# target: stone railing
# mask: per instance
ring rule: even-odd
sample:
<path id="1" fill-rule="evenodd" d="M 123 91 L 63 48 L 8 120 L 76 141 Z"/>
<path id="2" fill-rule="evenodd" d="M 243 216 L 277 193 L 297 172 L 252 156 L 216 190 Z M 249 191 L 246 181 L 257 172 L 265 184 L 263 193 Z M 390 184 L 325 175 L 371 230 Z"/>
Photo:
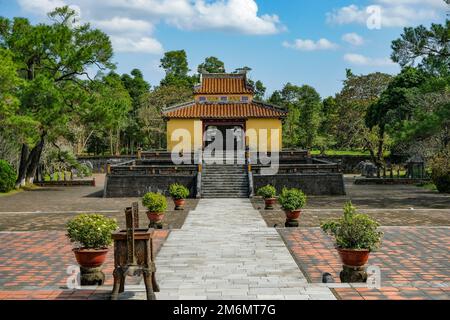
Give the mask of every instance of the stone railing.
<path id="1" fill-rule="evenodd" d="M 312 173 L 341 173 L 339 164 L 331 164 L 327 163 L 325 164 L 282 164 L 278 165 L 278 169 L 277 174 L 291 174 Z M 257 165 L 253 165 L 252 168 L 253 173 L 257 175 L 261 174 L 261 170 L 265 168 L 269 168 L 270 166 Z"/>
<path id="2" fill-rule="evenodd" d="M 114 176 L 123 175 L 186 175 L 196 175 L 198 171 L 198 167 L 194 165 L 140 165 L 132 164 L 128 165 L 122 164 L 117 166 L 111 166 L 109 174 Z"/>

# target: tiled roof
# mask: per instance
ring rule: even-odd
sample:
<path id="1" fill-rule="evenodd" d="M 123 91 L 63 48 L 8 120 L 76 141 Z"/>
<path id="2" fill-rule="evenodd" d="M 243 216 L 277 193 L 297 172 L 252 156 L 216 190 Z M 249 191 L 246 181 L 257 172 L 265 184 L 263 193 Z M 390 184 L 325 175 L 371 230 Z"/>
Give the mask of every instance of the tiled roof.
<path id="1" fill-rule="evenodd" d="M 259 118 L 284 118 L 287 113 L 277 107 L 254 101 L 250 103 L 199 103 L 193 102 L 167 109 L 163 113 L 164 118 L 193 119 L 236 119 Z"/>
<path id="2" fill-rule="evenodd" d="M 195 93 L 198 94 L 252 94 L 253 92 L 251 88 L 247 85 L 246 76 L 245 74 L 203 74 L 201 84 L 195 88 Z"/>

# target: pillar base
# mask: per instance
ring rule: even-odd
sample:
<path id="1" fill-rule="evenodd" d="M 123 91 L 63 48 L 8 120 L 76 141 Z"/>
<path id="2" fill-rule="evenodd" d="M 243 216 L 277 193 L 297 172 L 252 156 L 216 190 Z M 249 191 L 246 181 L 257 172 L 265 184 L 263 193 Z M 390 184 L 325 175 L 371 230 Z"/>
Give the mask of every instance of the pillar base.
<path id="1" fill-rule="evenodd" d="M 365 266 L 360 267 L 350 266 L 343 265 L 343 269 L 340 274 L 340 279 L 342 283 L 366 283 L 368 277 Z"/>
<path id="2" fill-rule="evenodd" d="M 101 267 L 93 268 L 88 268 L 80 267 L 80 276 L 81 286 L 88 286 L 103 285 L 105 281 L 105 274 L 102 272 Z"/>
<path id="3" fill-rule="evenodd" d="M 285 223 L 285 226 L 286 228 L 299 227 L 299 221 L 297 220 L 293 220 L 287 219 Z"/>

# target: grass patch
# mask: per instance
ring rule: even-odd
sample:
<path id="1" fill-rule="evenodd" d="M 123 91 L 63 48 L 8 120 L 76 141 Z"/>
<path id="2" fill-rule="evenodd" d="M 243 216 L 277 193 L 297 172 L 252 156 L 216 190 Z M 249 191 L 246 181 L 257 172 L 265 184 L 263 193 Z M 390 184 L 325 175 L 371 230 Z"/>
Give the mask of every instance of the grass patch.
<path id="1" fill-rule="evenodd" d="M 436 185 L 432 183 L 424 183 L 422 184 L 418 184 L 417 186 L 427 190 L 434 191 L 438 191 Z"/>
<path id="2" fill-rule="evenodd" d="M 0 197 L 13 196 L 11 195 L 17 194 L 24 191 L 30 191 L 42 188 L 33 184 L 26 184 L 25 186 L 18 189 L 14 189 L 11 191 L 7 193 L 0 193 Z"/>
<path id="3" fill-rule="evenodd" d="M 4 197 L 13 195 L 19 193 L 23 191 L 22 189 L 15 189 L 11 191 L 6 193 L 1 193 L 0 191 L 0 197 Z"/>
<path id="4" fill-rule="evenodd" d="M 370 152 L 369 151 L 357 150 L 326 150 L 325 152 L 325 156 L 370 156 Z M 311 150 L 311 155 L 318 156 L 316 155 L 321 155 L 321 154 L 320 150 L 313 150 L 315 149 Z M 387 152 L 383 155 L 386 157 L 390 156 L 389 152 Z"/>
<path id="5" fill-rule="evenodd" d="M 326 156 L 370 156 L 370 154 L 368 151 L 350 150 L 329 150 L 325 151 L 325 153 Z M 320 150 L 312 150 L 311 153 L 313 155 L 321 155 L 321 154 Z"/>

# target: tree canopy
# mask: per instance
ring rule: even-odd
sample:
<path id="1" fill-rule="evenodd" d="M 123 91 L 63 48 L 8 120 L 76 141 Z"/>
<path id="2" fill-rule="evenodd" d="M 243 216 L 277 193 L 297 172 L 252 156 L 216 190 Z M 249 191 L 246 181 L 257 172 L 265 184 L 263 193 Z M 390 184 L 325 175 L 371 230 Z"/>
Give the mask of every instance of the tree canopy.
<path id="1" fill-rule="evenodd" d="M 204 72 L 211 73 L 224 73 L 226 72 L 224 62 L 215 57 L 207 57 L 204 62 L 198 66 L 198 73 L 202 73 Z"/>

